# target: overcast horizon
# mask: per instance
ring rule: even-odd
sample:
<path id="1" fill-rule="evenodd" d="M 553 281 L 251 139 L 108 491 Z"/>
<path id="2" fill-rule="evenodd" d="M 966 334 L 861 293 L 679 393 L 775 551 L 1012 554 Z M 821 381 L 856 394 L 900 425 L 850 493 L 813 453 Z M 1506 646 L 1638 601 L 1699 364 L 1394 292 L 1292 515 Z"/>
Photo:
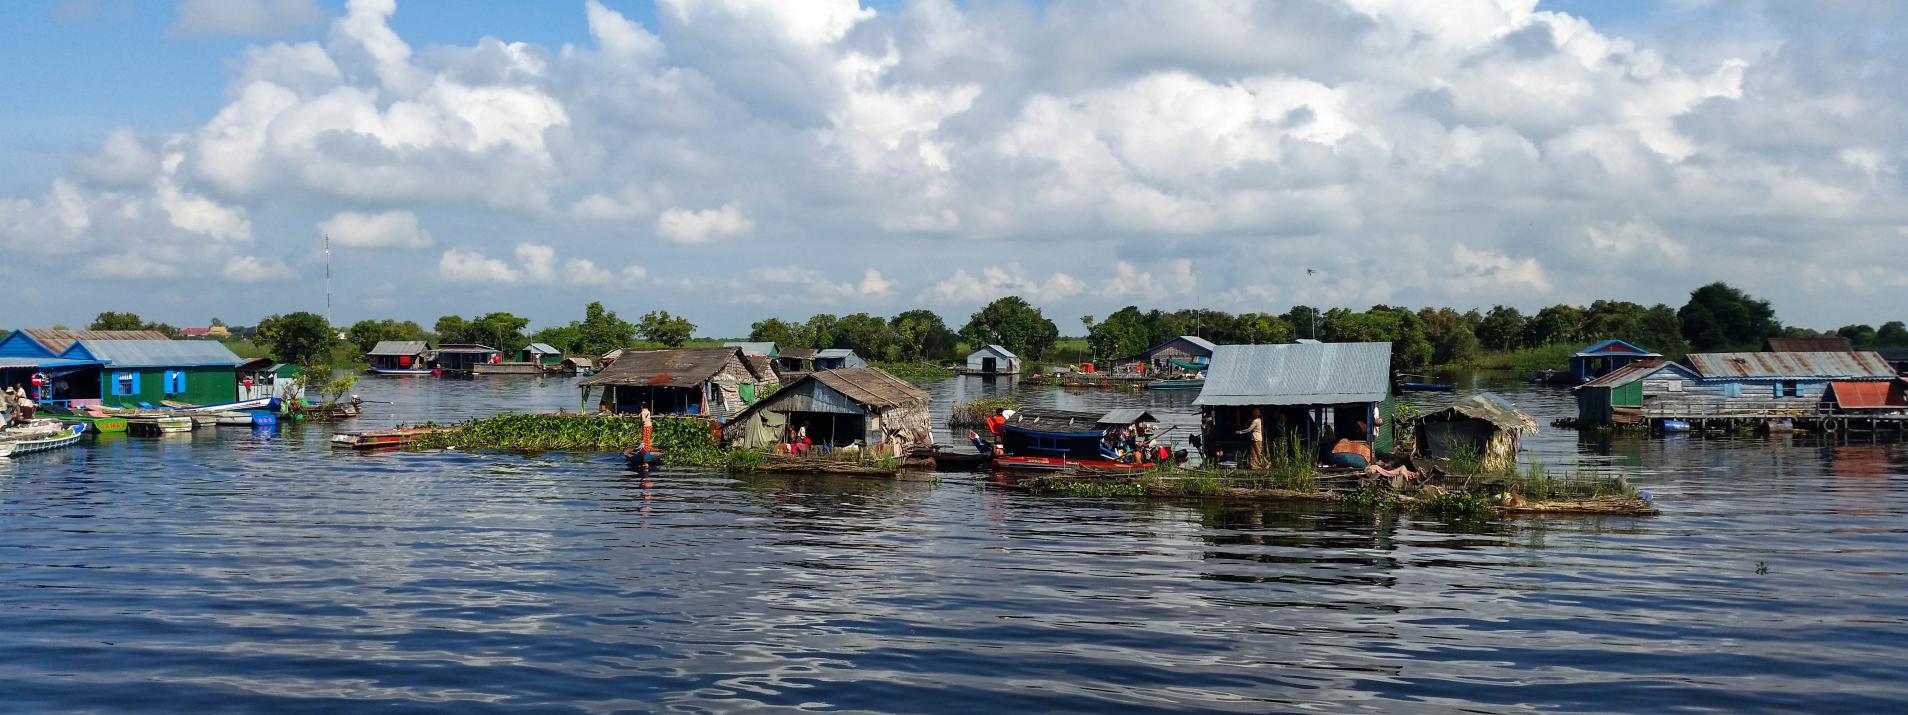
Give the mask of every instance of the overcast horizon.
<path id="1" fill-rule="evenodd" d="M 1279 3 L 750 1 L 392 3 L 387 0 L 187 0 L 179 4 L 72 0 L 6 6 L 8 84 L 0 87 L 0 245 L 15 257 L 7 278 L 10 326 L 83 325 L 101 310 L 129 311 L 174 325 L 249 324 L 270 313 L 325 310 L 323 234 L 332 240 L 334 322 L 512 311 L 539 327 L 576 320 L 593 299 L 631 319 L 652 309 L 688 316 L 705 336 L 741 337 L 760 318 L 932 309 L 957 326 L 986 301 L 1017 293 L 1064 327 L 1127 306 L 1283 313 L 1294 304 L 1537 308 L 1607 298 L 1681 306 L 1692 289 L 1720 279 L 1773 303 L 1783 323 L 1821 329 L 1899 319 L 1908 282 L 1908 203 L 1903 188 L 1906 7 L 1893 3 L 1300 0 Z"/>

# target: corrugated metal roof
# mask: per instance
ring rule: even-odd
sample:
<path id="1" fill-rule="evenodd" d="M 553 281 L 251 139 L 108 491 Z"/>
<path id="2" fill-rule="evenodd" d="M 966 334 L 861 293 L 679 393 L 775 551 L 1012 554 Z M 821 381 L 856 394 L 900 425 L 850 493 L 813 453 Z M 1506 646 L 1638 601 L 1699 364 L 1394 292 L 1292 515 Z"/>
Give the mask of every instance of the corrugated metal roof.
<path id="1" fill-rule="evenodd" d="M 822 349 L 817 351 L 815 357 L 819 359 L 824 358 L 847 358 L 856 355 L 853 349 Z"/>
<path id="2" fill-rule="evenodd" d="M 999 356 L 1011 359 L 1018 359 L 1018 356 L 1000 345 L 994 344 L 989 344 L 974 352 L 991 351 L 997 353 Z"/>
<path id="3" fill-rule="evenodd" d="M 548 344 L 533 342 L 526 347 L 526 349 L 538 354 L 557 355 L 562 354 L 562 351 Z"/>
<path id="4" fill-rule="evenodd" d="M 812 359 L 817 356 L 818 350 L 807 348 L 784 347 L 778 349 L 778 357 L 799 360 Z"/>
<path id="5" fill-rule="evenodd" d="M 1187 336 L 1179 336 L 1179 337 L 1209 351 L 1216 350 L 1217 344 L 1198 336 Z"/>
<path id="6" fill-rule="evenodd" d="M 1850 352 L 1854 350 L 1852 343 L 1846 338 L 1839 336 L 1819 336 L 1815 337 L 1774 337 L 1767 340 L 1765 346 L 1766 352 Z"/>
<path id="7" fill-rule="evenodd" d="M 884 408 L 911 405 L 926 405 L 930 397 L 928 393 L 901 379 L 878 368 L 868 367 L 858 367 L 825 371 L 811 374 L 806 379 L 813 379 L 862 404 Z"/>
<path id="8" fill-rule="evenodd" d="M 1762 352 L 1758 353 L 1700 353 L 1687 356 L 1691 367 L 1705 379 L 1885 378 L 1895 377 L 1896 373 L 1886 360 L 1875 352 Z"/>
<path id="9" fill-rule="evenodd" d="M 1627 341 L 1616 339 L 1607 339 L 1591 345 L 1576 353 L 1574 357 L 1590 357 L 1614 355 L 1633 355 L 1649 357 L 1663 357 L 1658 353 L 1654 353 Z"/>
<path id="10" fill-rule="evenodd" d="M 1903 389 L 1905 382 L 1901 380 L 1883 382 L 1879 381 L 1853 382 L 1839 381 L 1830 383 L 1828 399 L 1840 408 L 1855 409 L 1896 408 L 1908 406 L 1908 397 L 1904 396 Z"/>
<path id="11" fill-rule="evenodd" d="M 372 356 L 413 356 L 422 354 L 429 351 L 428 343 L 424 341 L 403 341 L 390 340 L 386 341 L 379 341 L 367 355 Z"/>
<path id="12" fill-rule="evenodd" d="M 439 353 L 494 353 L 499 352 L 497 349 L 479 344 L 445 344 L 439 346 L 436 351 Z"/>
<path id="13" fill-rule="evenodd" d="M 1291 405 L 1342 404 L 1383 401 L 1389 393 L 1391 344 L 1387 342 L 1336 343 L 1216 346 L 1208 376 L 1194 404 L 1202 406 L 1233 405 Z"/>
<path id="14" fill-rule="evenodd" d="M 601 372 L 578 381 L 578 386 L 656 386 L 690 388 L 699 386 L 724 370 L 732 359 L 740 362 L 748 369 L 739 347 L 658 350 L 626 350 Z"/>
<path id="15" fill-rule="evenodd" d="M 1663 367 L 1670 367 L 1686 373 L 1693 379 L 1697 377 L 1694 373 L 1678 364 L 1658 359 L 1645 359 L 1630 363 L 1602 376 L 1580 385 L 1573 389 L 1601 388 L 1622 386 L 1643 378 Z"/>
<path id="16" fill-rule="evenodd" d="M 1104 424 L 1113 424 L 1126 425 L 1138 422 L 1158 422 L 1158 419 L 1145 410 L 1137 408 L 1122 408 L 1109 411 L 1100 417 L 1100 422 Z"/>
<path id="17" fill-rule="evenodd" d="M 55 358 L 34 358 L 0 357 L 0 368 L 14 369 L 27 368 L 41 368 L 82 367 L 99 365 L 100 361 L 90 361 Z"/>
<path id="18" fill-rule="evenodd" d="M 766 356 L 773 357 L 778 356 L 777 343 L 770 341 L 736 341 L 724 343 L 723 347 L 732 347 L 741 348 L 745 355 L 756 356 Z"/>
<path id="19" fill-rule="evenodd" d="M 221 343 L 210 341 L 146 340 L 103 340 L 81 339 L 81 344 L 96 357 L 108 361 L 113 368 L 146 367 L 235 366 L 246 362 Z"/>
<path id="20" fill-rule="evenodd" d="M 63 352 L 75 342 L 82 340 L 170 340 L 169 336 L 157 331 L 145 330 L 66 330 L 30 328 L 21 330 L 56 353 Z"/>

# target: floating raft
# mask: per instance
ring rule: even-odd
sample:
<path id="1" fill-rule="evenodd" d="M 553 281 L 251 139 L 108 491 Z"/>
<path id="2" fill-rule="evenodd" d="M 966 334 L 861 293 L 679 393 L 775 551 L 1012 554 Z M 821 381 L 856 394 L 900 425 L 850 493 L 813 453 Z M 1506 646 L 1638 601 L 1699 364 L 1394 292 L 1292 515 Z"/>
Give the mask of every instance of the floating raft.
<path id="1" fill-rule="evenodd" d="M 331 443 L 332 447 L 360 450 L 371 450 L 400 447 L 410 444 L 423 436 L 449 430 L 447 428 L 425 427 L 403 428 L 341 433 L 332 436 Z"/>

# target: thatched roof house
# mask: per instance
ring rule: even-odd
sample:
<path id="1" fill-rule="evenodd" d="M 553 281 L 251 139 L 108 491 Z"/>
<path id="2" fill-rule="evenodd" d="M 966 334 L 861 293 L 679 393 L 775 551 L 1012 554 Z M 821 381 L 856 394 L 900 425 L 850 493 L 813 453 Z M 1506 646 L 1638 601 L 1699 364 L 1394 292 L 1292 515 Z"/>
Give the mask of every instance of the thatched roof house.
<path id="1" fill-rule="evenodd" d="M 1494 393 L 1482 392 L 1457 401 L 1444 409 L 1424 414 L 1415 420 L 1416 447 L 1418 454 L 1435 459 L 1468 458 L 1477 460 L 1483 468 L 1493 470 L 1514 466 L 1522 435 L 1537 432 L 1538 425 L 1534 418 Z"/>
<path id="2" fill-rule="evenodd" d="M 841 368 L 809 374 L 787 385 L 735 416 L 723 433 L 728 441 L 752 448 L 771 447 L 782 442 L 790 426 L 806 428 L 808 437 L 818 445 L 845 446 L 858 442 L 867 447 L 881 446 L 904 449 L 932 444 L 928 393 L 878 368 Z"/>
<path id="3" fill-rule="evenodd" d="M 637 413 L 645 403 L 657 414 L 693 414 L 724 418 L 742 410 L 756 401 L 758 395 L 780 384 L 772 370 L 749 361 L 738 347 L 662 350 L 626 350 L 612 363 L 597 373 L 578 381 L 587 406 L 592 388 L 607 388 L 598 405 L 603 410 L 622 413 Z"/>

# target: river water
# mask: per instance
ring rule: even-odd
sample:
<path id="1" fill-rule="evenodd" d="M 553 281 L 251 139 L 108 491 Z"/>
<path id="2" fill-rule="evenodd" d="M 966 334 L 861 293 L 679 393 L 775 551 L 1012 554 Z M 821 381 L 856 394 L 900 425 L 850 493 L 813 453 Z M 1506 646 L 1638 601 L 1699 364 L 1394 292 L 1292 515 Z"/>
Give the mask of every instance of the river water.
<path id="1" fill-rule="evenodd" d="M 1807 439 L 1579 441 L 1574 432 L 1546 428 L 1526 449 L 1552 471 L 1620 473 L 1654 493 L 1663 514 L 1650 518 L 1527 518 L 1474 522 L 1203 502 L 1045 497 L 999 491 L 957 473 L 889 480 L 733 476 L 677 469 L 638 479 L 607 455 L 332 454 L 324 426 L 289 426 L 277 434 L 225 428 L 166 438 L 109 438 L 75 449 L 0 462 L 0 709 L 8 711 L 724 711 L 766 709 L 890 712 L 1207 711 L 1511 712 L 1528 710 L 1901 712 L 1908 703 L 1908 557 L 1901 548 L 1908 505 L 1908 449 L 1897 445 L 1827 444 Z M 577 406 L 570 380 L 386 378 L 359 382 L 372 407 L 360 426 Z M 931 385 L 938 405 L 1010 391 L 1026 404 L 1078 408 L 1125 405 L 1185 415 L 1192 395 L 1059 391 L 960 377 Z M 1495 388 L 1545 422 L 1571 412 L 1567 392 L 1467 377 L 1464 386 Z"/>

